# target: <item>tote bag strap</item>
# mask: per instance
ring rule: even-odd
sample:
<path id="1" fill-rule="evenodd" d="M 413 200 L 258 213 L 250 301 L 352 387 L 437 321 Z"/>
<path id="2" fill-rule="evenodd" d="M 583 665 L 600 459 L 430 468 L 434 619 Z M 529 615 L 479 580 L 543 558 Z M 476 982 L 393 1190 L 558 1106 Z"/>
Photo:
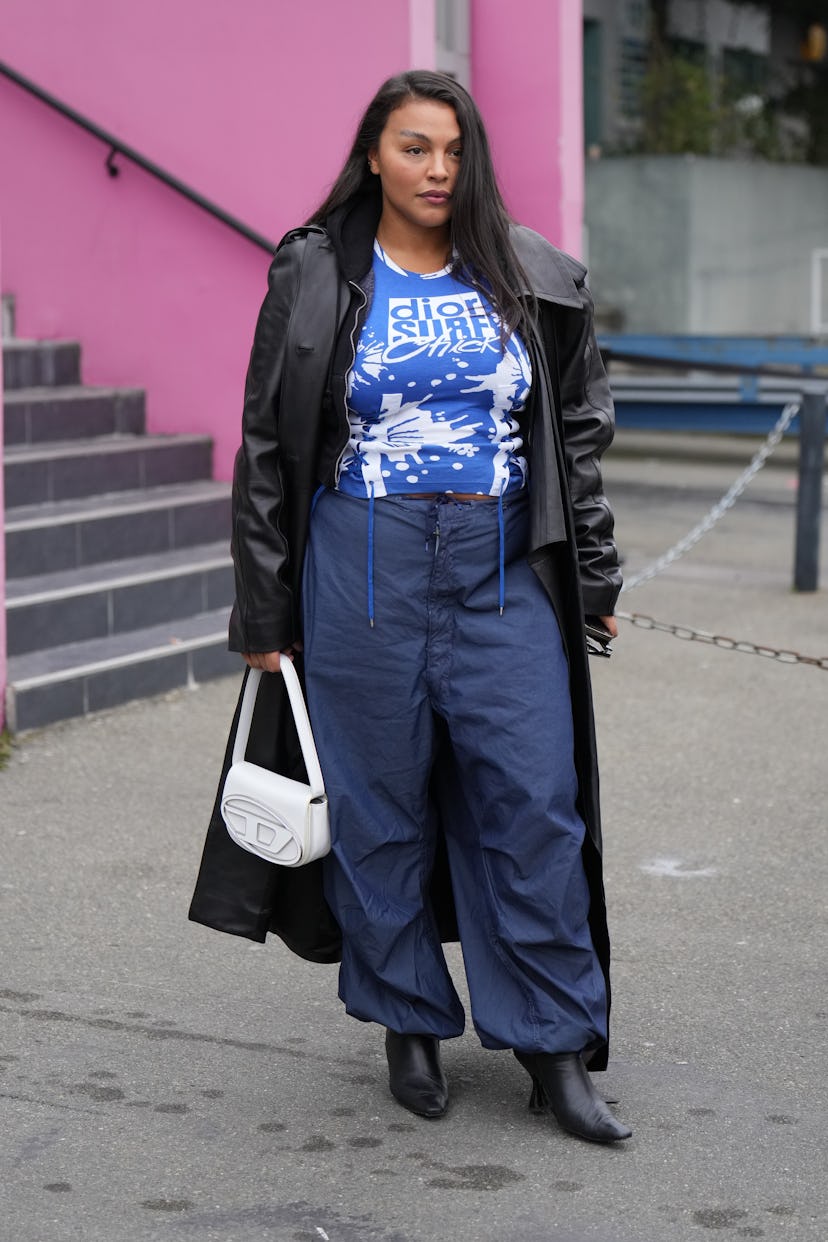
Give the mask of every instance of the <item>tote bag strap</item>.
<path id="1" fill-rule="evenodd" d="M 288 694 L 312 795 L 316 798 L 325 794 L 324 783 L 301 685 L 292 661 L 284 655 L 280 660 L 280 669 Z M 248 674 L 241 706 L 233 751 L 233 763 L 242 762 L 245 757 L 255 704 L 262 675 L 262 669 L 251 669 Z"/>

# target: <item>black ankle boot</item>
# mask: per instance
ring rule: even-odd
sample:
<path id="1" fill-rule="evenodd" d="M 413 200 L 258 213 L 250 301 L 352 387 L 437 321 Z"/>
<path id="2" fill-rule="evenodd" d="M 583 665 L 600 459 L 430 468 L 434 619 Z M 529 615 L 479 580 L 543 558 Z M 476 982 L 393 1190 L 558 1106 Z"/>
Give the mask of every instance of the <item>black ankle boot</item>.
<path id="1" fill-rule="evenodd" d="M 515 1051 L 514 1055 L 532 1077 L 533 1087 L 529 1107 L 535 1111 L 551 1111 L 562 1128 L 577 1136 L 593 1142 L 606 1143 L 630 1138 L 632 1130 L 618 1121 L 595 1089 L 579 1053 L 553 1054 L 549 1053 L 527 1054 Z"/>
<path id="2" fill-rule="evenodd" d="M 437 1118 L 445 1113 L 448 1103 L 448 1087 L 440 1061 L 440 1050 L 439 1041 L 435 1036 L 400 1034 L 388 1029 L 386 1033 L 386 1052 L 389 1070 L 389 1082 L 391 1093 L 398 1102 L 410 1111 L 425 1118 Z"/>

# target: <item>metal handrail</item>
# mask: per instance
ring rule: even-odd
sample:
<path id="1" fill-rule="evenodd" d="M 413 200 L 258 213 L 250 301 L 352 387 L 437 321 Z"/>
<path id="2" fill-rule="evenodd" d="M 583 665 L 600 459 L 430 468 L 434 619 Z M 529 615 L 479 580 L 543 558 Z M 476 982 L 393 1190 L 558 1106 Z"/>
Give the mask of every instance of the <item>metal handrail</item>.
<path id="1" fill-rule="evenodd" d="M 4 76 L 109 147 L 109 151 L 105 161 L 106 169 L 111 177 L 119 176 L 119 170 L 114 161 L 117 156 L 124 157 L 203 210 L 251 242 L 272 255 L 277 249 L 277 243 L 259 233 L 116 137 L 16 71 L 4 62 L 0 60 L 0 75 Z"/>
<path id="2" fill-rule="evenodd" d="M 600 351 L 607 365 L 614 360 L 663 368 L 669 370 L 725 372 L 750 376 L 783 378 L 800 393 L 798 485 L 797 490 L 794 572 L 794 589 L 801 591 L 816 591 L 819 585 L 819 554 L 826 431 L 826 406 L 828 402 L 828 376 L 813 376 L 794 371 L 759 365 L 700 361 L 663 357 L 643 356 L 609 348 Z"/>
<path id="3" fill-rule="evenodd" d="M 620 362 L 659 369 L 678 371 L 715 372 L 782 379 L 794 382 L 792 387 L 800 387 L 803 381 L 825 384 L 824 377 L 805 372 L 802 367 L 792 363 L 784 367 L 761 364 L 754 364 L 650 355 L 618 350 L 611 346 L 602 346 L 599 334 L 598 347 L 605 364 Z"/>

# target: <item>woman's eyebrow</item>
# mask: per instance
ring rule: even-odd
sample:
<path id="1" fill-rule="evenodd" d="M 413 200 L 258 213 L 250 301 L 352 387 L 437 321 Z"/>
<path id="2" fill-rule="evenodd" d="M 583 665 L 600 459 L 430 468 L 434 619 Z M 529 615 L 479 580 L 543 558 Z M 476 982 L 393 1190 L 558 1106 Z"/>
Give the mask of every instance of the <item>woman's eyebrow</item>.
<path id="1" fill-rule="evenodd" d="M 430 144 L 433 140 L 427 135 L 418 131 L 406 129 L 402 129 L 397 133 L 401 136 L 417 139 Z M 453 145 L 461 141 L 460 134 L 457 137 L 452 139 L 447 145 Z"/>

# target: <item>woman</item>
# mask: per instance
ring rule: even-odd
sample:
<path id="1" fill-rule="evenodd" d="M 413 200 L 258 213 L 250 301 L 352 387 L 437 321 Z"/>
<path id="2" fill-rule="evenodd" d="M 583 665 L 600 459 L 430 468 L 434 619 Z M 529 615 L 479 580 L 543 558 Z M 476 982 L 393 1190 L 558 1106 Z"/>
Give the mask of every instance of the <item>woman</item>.
<path id="1" fill-rule="evenodd" d="M 550 1109 L 565 1130 L 605 1143 L 630 1136 L 597 1094 L 585 1067 L 606 1067 L 609 948 L 604 914 L 593 726 L 584 634 L 584 608 L 616 635 L 612 612 L 620 585 L 610 511 L 601 490 L 599 458 L 612 436 L 612 406 L 592 329 L 584 269 L 531 231 L 510 224 L 498 191 L 481 117 L 469 95 L 446 75 L 411 71 L 386 81 L 366 110 L 346 165 L 308 227 L 288 235 L 275 257 L 252 351 L 234 485 L 233 551 L 238 586 L 230 639 L 250 667 L 275 672 L 285 656 L 303 664 L 310 713 L 329 798 L 333 852 L 300 872 L 276 868 L 236 848 L 214 814 L 190 917 L 262 941 L 269 929 L 311 960 L 340 960 L 340 994 L 350 1015 L 385 1026 L 391 1092 L 420 1117 L 440 1117 L 449 1103 L 439 1041 L 461 1035 L 465 1018 L 439 943 L 460 933 L 476 1030 L 485 1048 L 511 1049 L 534 1080 L 530 1106 Z M 265 678 L 248 757 L 294 772 L 300 763 L 284 710 L 280 678 Z"/>

